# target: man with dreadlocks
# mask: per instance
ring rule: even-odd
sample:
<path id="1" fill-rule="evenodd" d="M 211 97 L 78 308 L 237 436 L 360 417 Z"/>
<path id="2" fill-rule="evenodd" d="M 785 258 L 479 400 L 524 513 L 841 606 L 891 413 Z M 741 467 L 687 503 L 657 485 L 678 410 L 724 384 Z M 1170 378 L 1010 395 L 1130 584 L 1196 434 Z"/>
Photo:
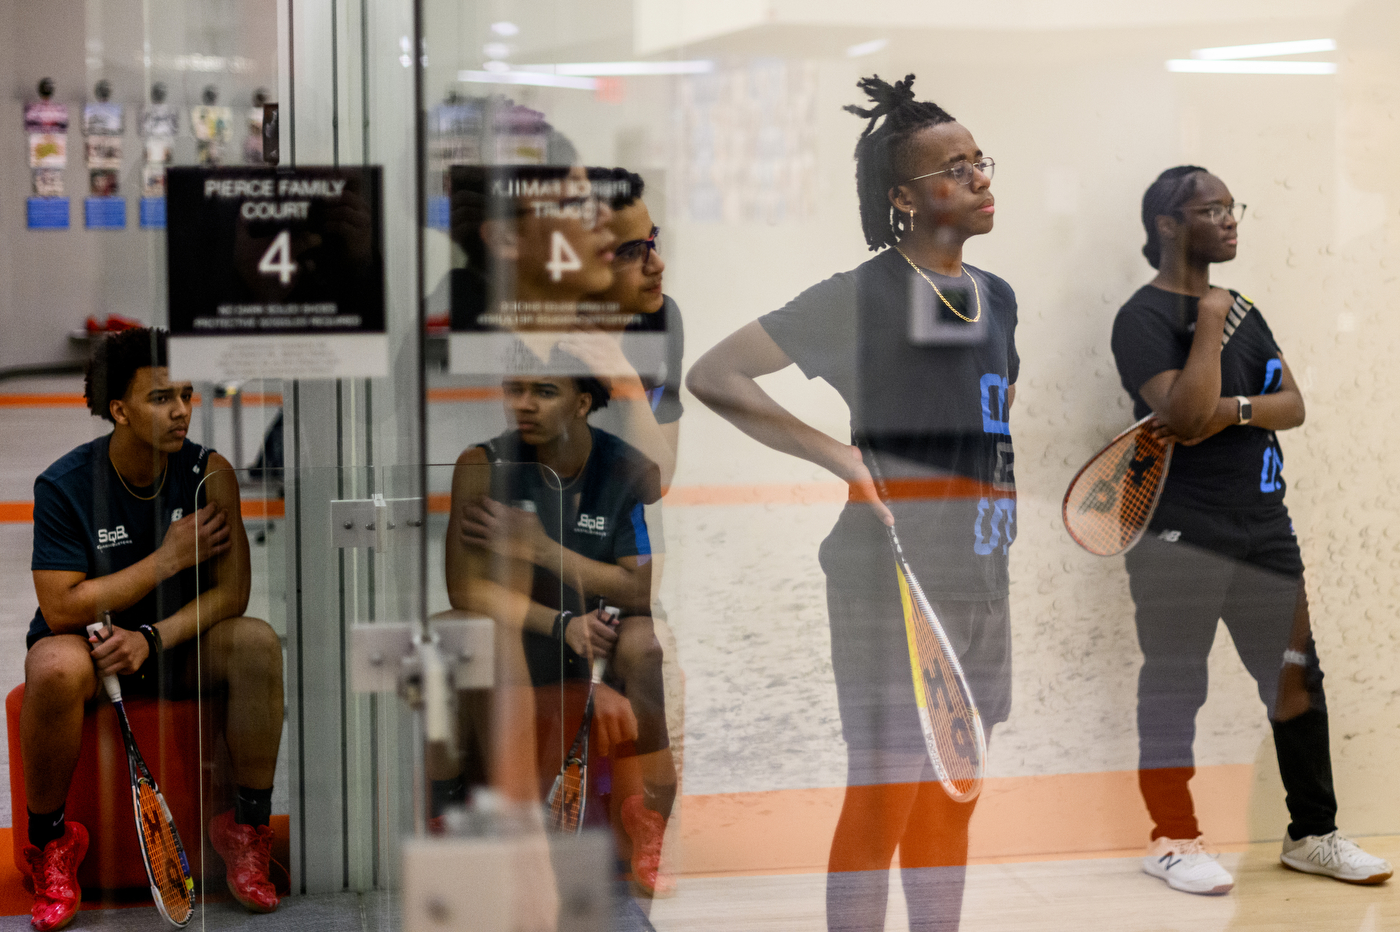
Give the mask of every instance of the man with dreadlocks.
<path id="1" fill-rule="evenodd" d="M 834 673 L 848 758 L 848 786 L 829 858 L 827 916 L 828 930 L 884 930 L 889 867 L 898 848 L 911 930 L 954 930 L 959 923 L 972 803 L 953 803 L 934 775 L 916 710 L 903 611 L 885 527 L 898 520 L 903 549 L 959 656 L 987 728 L 1006 720 L 1011 702 L 1007 559 L 1016 516 L 1009 415 L 1019 363 L 1013 338 L 1018 314 L 1013 290 L 1001 278 L 963 262 L 963 243 L 993 229 L 992 160 L 984 156 L 969 131 L 934 103 L 915 100 L 911 75 L 893 85 L 873 76 L 858 83 L 875 106 L 845 109 L 869 120 L 854 152 L 861 219 L 867 245 L 879 255 L 810 289 L 723 340 L 694 364 L 687 383 L 695 395 L 743 431 L 768 446 L 823 466 L 850 484 L 850 501 L 819 551 L 826 577 Z M 766 394 L 755 379 L 792 365 L 833 385 L 850 407 L 853 444 L 839 441 L 800 421 Z M 883 502 L 872 480 L 871 464 L 894 486 L 914 493 Z"/>
<path id="2" fill-rule="evenodd" d="M 1236 203 L 1225 183 L 1199 166 L 1179 166 L 1163 172 L 1143 195 L 1142 218 L 1148 240 L 1142 252 L 1158 274 L 1131 297 L 1116 316 L 1111 343 L 1123 385 L 1134 401 L 1136 417 L 1156 414 L 1159 435 L 1180 439 L 1157 510 L 1143 540 L 1126 558 L 1143 661 L 1138 684 L 1139 784 L 1155 826 L 1142 869 L 1184 893 L 1224 894 L 1234 880 L 1203 845 L 1188 784 L 1194 773 L 1194 717 L 1208 695 L 1207 659 L 1221 618 L 1268 711 L 1290 816 L 1280 860 L 1288 867 L 1358 884 L 1382 883 L 1392 875 L 1389 863 L 1370 855 L 1337 831 L 1323 678 L 1311 633 L 1301 555 L 1284 499 L 1283 456 L 1275 432 L 1301 426 L 1305 415 L 1303 397 L 1262 314 L 1245 296 L 1210 284 L 1210 265 L 1234 259 L 1244 205 Z"/>

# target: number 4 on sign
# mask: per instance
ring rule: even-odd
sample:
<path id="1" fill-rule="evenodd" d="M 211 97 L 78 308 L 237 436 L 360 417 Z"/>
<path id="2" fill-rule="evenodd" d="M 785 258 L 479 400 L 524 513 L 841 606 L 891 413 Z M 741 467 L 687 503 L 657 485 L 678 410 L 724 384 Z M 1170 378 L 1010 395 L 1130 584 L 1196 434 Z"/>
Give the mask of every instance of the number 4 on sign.
<path id="1" fill-rule="evenodd" d="M 582 268 L 582 263 L 578 255 L 561 232 L 554 231 L 551 238 L 550 259 L 546 264 L 546 268 L 550 275 L 551 281 L 558 282 L 562 279 L 563 273 L 576 271 Z"/>
<path id="2" fill-rule="evenodd" d="M 261 274 L 278 276 L 282 285 L 289 284 L 298 267 L 291 255 L 289 231 L 285 230 L 278 234 L 260 260 L 257 267 Z"/>

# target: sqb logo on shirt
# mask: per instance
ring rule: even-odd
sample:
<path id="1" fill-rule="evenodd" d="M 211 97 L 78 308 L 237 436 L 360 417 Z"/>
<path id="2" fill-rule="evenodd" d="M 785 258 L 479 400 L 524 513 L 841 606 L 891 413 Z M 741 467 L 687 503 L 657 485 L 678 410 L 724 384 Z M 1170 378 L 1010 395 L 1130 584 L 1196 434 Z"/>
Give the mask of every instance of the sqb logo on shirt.
<path id="1" fill-rule="evenodd" d="M 606 516 L 595 517 L 580 513 L 576 528 L 577 532 L 601 537 L 606 536 Z"/>
<path id="2" fill-rule="evenodd" d="M 111 547 L 132 543 L 124 525 L 119 525 L 112 530 L 98 529 L 98 549 L 107 549 Z"/>

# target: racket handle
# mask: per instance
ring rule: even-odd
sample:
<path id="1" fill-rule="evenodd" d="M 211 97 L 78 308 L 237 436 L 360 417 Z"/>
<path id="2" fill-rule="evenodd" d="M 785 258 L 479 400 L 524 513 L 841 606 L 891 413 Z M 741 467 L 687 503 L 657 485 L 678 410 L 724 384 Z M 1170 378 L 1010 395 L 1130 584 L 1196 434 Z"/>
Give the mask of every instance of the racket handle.
<path id="1" fill-rule="evenodd" d="M 107 693 L 112 702 L 120 702 L 122 698 L 119 682 L 116 675 L 107 675 L 101 678 Z M 87 626 L 86 630 L 89 636 L 96 636 L 103 640 L 103 635 L 111 629 L 109 623 L 103 622 L 95 622 Z"/>
<path id="2" fill-rule="evenodd" d="M 618 623 L 621 610 L 614 606 L 606 605 L 602 596 L 596 598 L 594 610 L 604 616 L 603 621 L 614 628 Z M 602 681 L 608 662 L 606 657 L 598 657 L 593 660 L 592 671 L 592 684 L 597 685 Z"/>

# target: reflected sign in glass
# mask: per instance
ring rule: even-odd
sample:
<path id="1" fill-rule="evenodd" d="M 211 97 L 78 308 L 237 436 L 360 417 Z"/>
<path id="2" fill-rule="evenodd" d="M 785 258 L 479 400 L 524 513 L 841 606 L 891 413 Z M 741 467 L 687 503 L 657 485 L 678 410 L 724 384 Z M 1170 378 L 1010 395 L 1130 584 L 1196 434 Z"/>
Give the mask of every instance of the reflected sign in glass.
<path id="1" fill-rule="evenodd" d="M 660 290 L 660 265 L 645 273 L 651 249 L 614 252 L 625 243 L 615 219 L 617 212 L 642 201 L 630 190 L 626 171 L 562 165 L 451 166 L 448 213 L 450 234 L 467 261 L 450 272 L 451 324 L 449 368 L 454 373 L 491 375 L 526 374 L 625 376 L 635 372 L 647 384 L 664 378 L 668 364 L 668 311 Z M 586 350 L 576 344 L 578 334 L 613 335 L 622 353 Z M 650 296 L 621 285 L 623 277 L 640 273 L 655 280 Z"/>

